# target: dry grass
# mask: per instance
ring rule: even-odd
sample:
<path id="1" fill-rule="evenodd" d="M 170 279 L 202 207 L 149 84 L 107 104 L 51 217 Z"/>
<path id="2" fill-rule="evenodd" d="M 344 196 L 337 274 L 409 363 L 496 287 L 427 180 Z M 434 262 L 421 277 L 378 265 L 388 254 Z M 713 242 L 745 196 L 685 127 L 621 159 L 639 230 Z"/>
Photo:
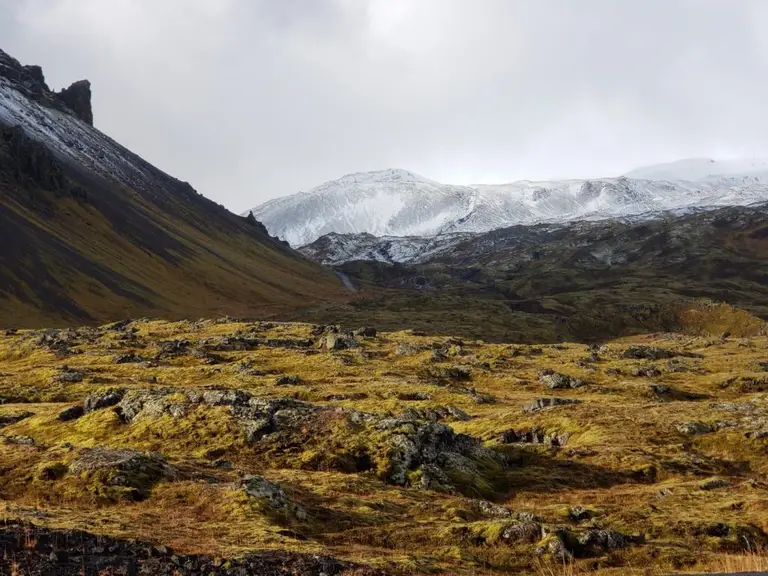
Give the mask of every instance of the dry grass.
<path id="1" fill-rule="evenodd" d="M 724 554 L 705 566 L 703 570 L 707 572 L 718 573 L 768 572 L 768 556 L 763 552 L 756 552 L 746 552 L 739 554 Z"/>
<path id="2" fill-rule="evenodd" d="M 30 412 L 34 415 L 0 428 L 0 518 L 22 518 L 54 527 L 77 527 L 115 536 L 161 542 L 182 551 L 229 555 L 253 549 L 286 549 L 328 553 L 406 574 L 629 574 L 655 575 L 696 570 L 728 571 L 766 567 L 764 557 L 744 550 L 744 542 L 768 527 L 766 439 L 744 436 L 768 426 L 768 406 L 760 389 L 768 338 L 717 338 L 654 333 L 610 342 L 593 362 L 585 345 L 510 346 L 394 332 L 361 341 L 361 348 L 332 352 L 310 348 L 253 347 L 247 350 L 213 351 L 221 339 L 246 334 L 271 339 L 313 339 L 311 325 L 141 321 L 134 323 L 135 337 L 111 330 L 82 331 L 70 346 L 77 353 L 62 359 L 36 343 L 41 334 L 25 331 L 0 339 L 0 418 Z M 582 530 L 588 526 L 646 535 L 645 543 L 564 563 L 535 553 L 536 542 L 509 543 L 498 537 L 506 522 L 478 514 L 468 496 L 388 485 L 377 467 L 388 456 L 371 451 L 373 468 L 355 473 L 338 468 L 339 455 L 376 446 L 377 437 L 352 433 L 331 417 L 322 428 L 297 429 L 295 443 L 288 448 L 265 442 L 249 447 L 226 407 L 197 407 L 182 417 L 163 415 L 125 424 L 108 408 L 65 423 L 56 417 L 61 410 L 104 388 L 175 389 L 179 399 L 185 390 L 212 387 L 240 389 L 259 397 L 292 396 L 320 405 L 371 412 L 400 413 L 409 408 L 457 407 L 471 416 L 470 421 L 447 421 L 453 429 L 481 439 L 487 447 L 506 453 L 515 463 L 504 472 L 505 489 L 495 488 L 486 496 L 514 512 L 532 512 L 550 529 Z M 155 483 L 144 501 L 103 498 L 96 485 L 65 471 L 82 448 L 99 445 L 159 452 L 189 475 Z M 282 486 L 291 499 L 307 511 L 306 521 L 268 513 L 231 486 L 245 473 L 259 474 Z M 191 354 L 163 357 L 155 364 L 115 364 L 114 356 L 132 351 L 151 360 L 168 340 L 182 340 L 222 357 L 212 366 Z M 568 439 L 563 447 L 501 443 L 502 432 L 536 428 Z M 694 356 L 651 361 L 622 358 L 625 347 L 641 344 L 684 352 Z M 549 391 L 537 379 L 544 367 L 586 380 L 583 388 Z M 535 398 L 552 396 L 581 400 L 580 404 L 525 414 L 520 405 Z M 472 380 L 445 386 L 432 375 L 450 366 L 469 366 Z M 674 425 L 695 420 L 721 429 L 697 436 L 684 436 Z M 56 382 L 63 364 L 83 374 L 83 382 Z M 631 376 L 632 369 L 653 364 L 662 371 L 654 378 Z M 568 517 L 575 505 L 589 510 L 590 519 L 578 524 Z M 728 488 L 701 489 L 702 482 L 714 477 L 727 481 Z M 211 468 L 211 453 L 233 463 L 233 469 Z M 285 374 L 298 375 L 299 384 L 276 385 L 276 377 Z M 493 397 L 494 403 L 476 403 L 468 388 Z M 445 360 L 433 361 L 434 346 L 449 351 Z M 36 445 L 18 444 L 12 438 L 32 437 Z M 651 384 L 668 386 L 669 392 L 654 393 Z"/>

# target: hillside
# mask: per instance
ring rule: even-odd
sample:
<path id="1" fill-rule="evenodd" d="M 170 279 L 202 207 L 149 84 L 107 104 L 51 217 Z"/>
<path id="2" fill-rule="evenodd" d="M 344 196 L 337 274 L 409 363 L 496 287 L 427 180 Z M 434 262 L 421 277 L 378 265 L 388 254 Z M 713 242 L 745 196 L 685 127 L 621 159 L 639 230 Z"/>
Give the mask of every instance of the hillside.
<path id="1" fill-rule="evenodd" d="M 348 175 L 305 192 L 272 200 L 253 209 L 253 213 L 271 233 L 297 247 L 311 243 L 326 234 L 370 234 L 376 236 L 429 236 L 454 233 L 481 233 L 517 225 L 625 218 L 674 210 L 694 211 L 705 208 L 748 205 L 752 203 L 768 200 L 768 165 L 753 162 L 716 164 L 687 161 L 671 167 L 646 168 L 638 172 L 642 177 L 625 177 L 534 182 L 525 181 L 496 185 L 457 186 L 443 184 L 403 170 L 388 170 Z M 692 180 L 659 178 L 647 179 L 651 176 L 697 176 Z M 710 165 L 712 172 L 706 177 L 700 177 Z"/>
<path id="2" fill-rule="evenodd" d="M 92 127 L 89 82 L 82 81 L 59 93 L 50 92 L 39 67 L 24 66 L 0 51 L 0 247 L 0 317 L 6 327 L 78 324 L 141 316 L 180 318 L 230 314 L 261 315 L 332 301 L 344 295 L 336 275 L 307 260 L 268 234 L 259 222 L 234 215 L 196 192 L 188 183 L 171 178 Z"/>
<path id="3" fill-rule="evenodd" d="M 347 320 L 351 323 L 374 321 L 381 327 L 394 328 L 405 323 L 420 330 L 511 342 L 553 342 L 558 339 L 592 341 L 659 330 L 688 330 L 676 318 L 679 309 L 698 299 L 731 304 L 764 319 L 768 318 L 768 277 L 766 235 L 768 224 L 764 204 L 752 207 L 731 207 L 691 214 L 664 213 L 661 217 L 512 227 L 481 234 L 457 234 L 423 238 L 377 238 L 367 235 L 328 235 L 301 249 L 308 256 L 337 267 L 341 271 L 362 281 L 361 298 L 348 308 L 312 313 L 313 321 Z M 383 295 L 378 292 L 383 287 L 389 290 Z"/>

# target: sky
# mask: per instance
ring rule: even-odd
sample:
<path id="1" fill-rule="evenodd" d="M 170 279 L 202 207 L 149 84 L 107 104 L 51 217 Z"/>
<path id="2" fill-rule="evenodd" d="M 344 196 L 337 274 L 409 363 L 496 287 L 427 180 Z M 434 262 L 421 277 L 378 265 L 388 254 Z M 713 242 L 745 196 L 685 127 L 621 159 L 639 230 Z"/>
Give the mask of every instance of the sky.
<path id="1" fill-rule="evenodd" d="M 0 0 L 0 47 L 25 64 L 41 64 L 50 87 L 59 89 L 82 77 L 92 81 L 95 126 L 162 169 L 238 213 L 272 198 L 294 193 L 353 172 L 399 167 L 448 184 L 498 183 L 524 179 L 613 176 L 643 165 L 691 157 L 768 157 L 768 2 L 761 0 Z"/>

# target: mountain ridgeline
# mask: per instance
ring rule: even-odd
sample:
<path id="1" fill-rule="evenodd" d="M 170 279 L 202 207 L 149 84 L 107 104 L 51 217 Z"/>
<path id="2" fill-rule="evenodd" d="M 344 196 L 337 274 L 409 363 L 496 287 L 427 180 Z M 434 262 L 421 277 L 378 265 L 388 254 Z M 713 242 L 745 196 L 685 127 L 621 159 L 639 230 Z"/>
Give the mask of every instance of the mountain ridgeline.
<path id="1" fill-rule="evenodd" d="M 130 316 L 191 317 L 232 314 L 268 314 L 335 300 L 343 296 L 343 288 L 334 273 L 304 258 L 278 239 L 271 237 L 258 221 L 237 216 L 199 194 L 187 183 L 168 176 L 93 127 L 90 83 L 84 79 L 57 93 L 50 90 L 39 66 L 24 66 L 0 50 L 0 246 L 0 316 L 7 328 L 108 321 Z"/>
<path id="2" fill-rule="evenodd" d="M 581 180 L 575 179 L 537 182 L 521 181 L 508 184 L 461 186 L 443 184 L 403 170 L 388 170 L 348 175 L 300 193 L 270 201 L 253 209 L 254 216 L 262 221 L 270 232 L 297 247 L 308 244 L 328 233 L 367 233 L 376 236 L 429 236 L 454 233 L 480 233 L 515 225 L 623 218 L 672 210 L 695 210 L 712 207 L 746 205 L 768 199 L 768 164 L 761 161 L 723 162 L 689 160 L 659 167 L 640 169 L 627 176 Z"/>

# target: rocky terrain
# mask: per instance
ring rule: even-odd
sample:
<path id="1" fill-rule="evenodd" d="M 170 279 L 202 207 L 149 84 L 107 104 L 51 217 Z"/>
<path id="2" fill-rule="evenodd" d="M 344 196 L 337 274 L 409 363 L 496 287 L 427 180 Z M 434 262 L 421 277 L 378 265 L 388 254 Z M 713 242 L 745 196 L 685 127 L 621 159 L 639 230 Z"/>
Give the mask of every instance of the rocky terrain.
<path id="1" fill-rule="evenodd" d="M 374 322 L 385 329 L 405 324 L 420 330 L 511 342 L 554 342 L 560 339 L 597 342 L 621 336 L 661 330 L 697 330 L 697 321 L 678 313 L 701 299 L 742 308 L 759 317 L 768 318 L 766 283 L 768 277 L 765 204 L 752 207 L 730 207 L 684 215 L 672 214 L 648 220 L 584 222 L 561 225 L 516 226 L 481 234 L 460 234 L 427 238 L 376 238 L 369 236 L 329 235 L 302 249 L 307 256 L 336 267 L 361 285 L 360 298 L 348 307 L 313 314 L 314 321 Z"/>
<path id="2" fill-rule="evenodd" d="M 48 330 L 6 330 L 0 341 L 0 572 L 11 574 L 558 574 L 562 573 L 647 574 L 764 565 L 758 553 L 768 542 L 765 451 L 768 434 L 766 336 L 760 335 L 653 333 L 590 345 L 568 342 L 546 345 L 494 344 L 409 330 L 381 332 L 370 326 L 350 330 L 334 325 L 235 321 L 224 319 L 189 322 L 127 320 L 103 326 Z M 747 327 L 745 314 L 722 306 L 710 314 Z"/>
<path id="3" fill-rule="evenodd" d="M 288 309 L 337 301 L 346 293 L 335 274 L 311 263 L 272 236 L 255 219 L 239 217 L 200 195 L 188 184 L 160 171 L 94 128 L 90 83 L 84 79 L 57 93 L 50 91 L 40 67 L 23 65 L 0 50 L 0 246 L 0 314 L 6 327 L 32 327 L 103 322 L 129 314 L 148 314 L 172 318 L 232 313 L 265 315 Z"/>

